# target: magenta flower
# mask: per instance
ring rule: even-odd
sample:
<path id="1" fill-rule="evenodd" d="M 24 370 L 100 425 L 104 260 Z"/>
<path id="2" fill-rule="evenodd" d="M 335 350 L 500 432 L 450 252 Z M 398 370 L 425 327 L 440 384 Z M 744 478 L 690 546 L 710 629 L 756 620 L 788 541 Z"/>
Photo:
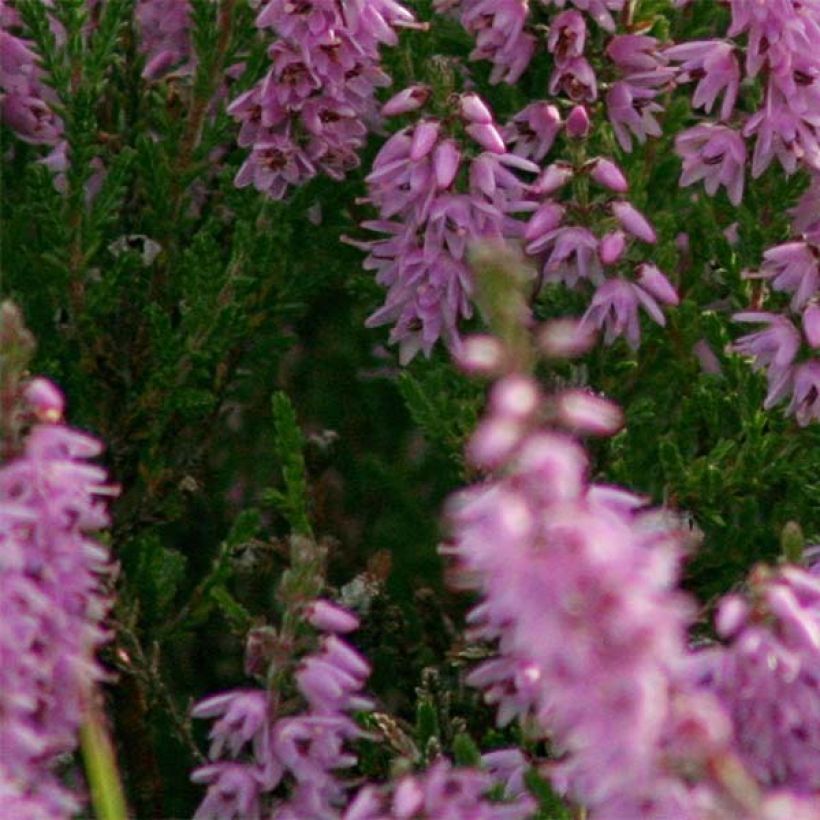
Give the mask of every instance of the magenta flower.
<path id="1" fill-rule="evenodd" d="M 661 326 L 665 326 L 665 318 L 654 296 L 644 288 L 622 279 L 609 279 L 597 288 L 590 305 L 583 317 L 583 321 L 604 330 L 604 342 L 609 345 L 619 336 L 624 336 L 632 349 L 637 349 L 640 344 L 640 326 L 638 316 L 638 306 L 643 307 L 653 320 Z"/>
<path id="2" fill-rule="evenodd" d="M 60 758 L 73 752 L 93 688 L 104 675 L 95 658 L 96 650 L 110 638 L 101 625 L 110 604 L 103 590 L 103 581 L 110 573 L 108 550 L 87 536 L 108 525 L 105 499 L 116 494 L 103 469 L 89 462 L 103 449 L 97 440 L 58 424 L 63 402 L 54 386 L 38 378 L 24 391 L 34 413 L 46 422 L 32 427 L 20 456 L 0 467 L 0 701 L 0 800 L 5 814 L 23 817 L 68 817 L 80 811 L 82 801 L 66 787 L 54 769 Z"/>
<path id="3" fill-rule="evenodd" d="M 655 116 L 664 109 L 653 101 L 656 95 L 655 89 L 632 86 L 624 81 L 616 81 L 607 93 L 606 101 L 608 115 L 619 143 L 624 150 L 628 152 L 632 150 L 632 136 L 642 145 L 649 136 L 658 137 L 663 132 Z"/>
<path id="4" fill-rule="evenodd" d="M 814 421 L 820 422 L 820 360 L 816 358 L 798 365 L 794 370 L 792 399 L 787 409 L 787 414 L 793 414 L 800 425 L 805 426 Z"/>
<path id="5" fill-rule="evenodd" d="M 708 195 L 714 195 L 720 186 L 725 187 L 730 200 L 734 205 L 738 205 L 742 198 L 744 183 L 744 169 L 746 158 L 746 148 L 741 136 L 730 128 L 723 126 L 703 124 L 688 129 L 677 136 L 675 142 L 676 152 L 683 158 L 683 172 L 679 183 L 685 187 L 701 180 L 705 180 L 705 187 Z"/>
<path id="6" fill-rule="evenodd" d="M 754 358 L 754 368 L 767 370 L 768 393 L 764 403 L 764 408 L 769 409 L 785 397 L 792 387 L 793 371 L 793 363 L 801 344 L 800 334 L 789 319 L 779 315 L 762 312 L 748 312 L 737 314 L 733 318 L 737 321 L 767 323 L 767 329 L 741 337 L 730 347 L 734 351 Z"/>
<path id="7" fill-rule="evenodd" d="M 722 92 L 724 96 L 720 112 L 720 119 L 727 121 L 733 112 L 738 93 L 740 80 L 740 72 L 732 44 L 717 40 L 692 41 L 666 49 L 665 54 L 670 60 L 681 63 L 680 72 L 677 78 L 679 82 L 688 82 L 698 80 L 693 99 L 693 107 L 703 107 L 707 114 L 711 111 L 717 98 Z"/>
<path id="8" fill-rule="evenodd" d="M 817 697 L 817 678 L 820 668 L 820 579 L 799 567 L 787 566 L 777 572 L 752 578 L 754 603 L 752 607 L 735 597 L 727 597 L 718 612 L 717 628 L 731 643 L 720 651 L 706 656 L 705 685 L 720 697 L 731 717 L 740 754 L 757 781 L 767 786 L 786 787 L 799 794 L 815 793 L 820 787 L 820 706 Z"/>
<path id="9" fill-rule="evenodd" d="M 746 273 L 751 278 L 759 278 L 768 279 L 775 290 L 792 294 L 791 307 L 795 312 L 801 311 L 812 297 L 820 291 L 820 258 L 814 248 L 804 241 L 792 241 L 769 249 L 764 252 L 764 261 L 759 271 Z"/>
<path id="10" fill-rule="evenodd" d="M 562 126 L 560 114 L 556 106 L 543 102 L 536 102 L 525 107 L 504 127 L 502 134 L 511 152 L 539 163 L 546 156 Z"/>

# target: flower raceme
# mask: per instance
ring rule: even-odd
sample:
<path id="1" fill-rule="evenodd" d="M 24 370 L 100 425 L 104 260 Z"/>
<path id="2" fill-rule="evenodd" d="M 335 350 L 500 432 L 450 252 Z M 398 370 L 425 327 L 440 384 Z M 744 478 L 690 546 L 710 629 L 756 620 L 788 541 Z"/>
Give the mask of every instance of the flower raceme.
<path id="1" fill-rule="evenodd" d="M 485 769 L 456 769 L 443 757 L 422 774 L 406 776 L 391 784 L 367 784 L 354 794 L 338 773 L 355 765 L 357 759 L 348 749 L 350 742 L 367 737 L 351 715 L 371 710 L 373 703 L 361 694 L 370 670 L 369 664 L 339 635 L 356 630 L 359 621 L 352 612 L 321 598 L 305 608 L 307 621 L 323 634 L 318 650 L 302 659 L 294 673 L 296 687 L 307 708 L 303 713 L 278 714 L 273 693 L 260 689 L 240 689 L 208 697 L 193 707 L 193 717 L 214 720 L 210 733 L 209 763 L 193 771 L 192 780 L 207 786 L 206 795 L 195 815 L 199 820 L 272 817 L 281 820 L 320 818 L 327 820 L 380 820 L 416 817 L 421 810 L 430 817 L 475 817 L 484 820 L 523 820 L 534 811 L 534 803 L 523 787 L 524 756 L 516 750 L 501 750 L 486 756 Z M 506 803 L 490 802 L 485 793 L 502 784 Z"/>
<path id="2" fill-rule="evenodd" d="M 368 201 L 378 209 L 378 219 L 366 221 L 362 226 L 385 237 L 367 242 L 346 239 L 369 253 L 364 265 L 388 291 L 385 304 L 368 319 L 368 325 L 392 324 L 391 341 L 398 344 L 403 364 L 420 351 L 427 355 L 440 338 L 456 352 L 460 344 L 459 324 L 471 315 L 475 286 L 467 258 L 471 245 L 508 243 L 519 244 L 536 267 L 535 293 L 547 282 L 595 290 L 587 321 L 606 330 L 606 343 L 622 335 L 636 348 L 641 337 L 636 313 L 639 303 L 658 324 L 666 322 L 660 305 L 677 305 L 677 294 L 662 272 L 653 264 L 637 264 L 629 277 L 622 273 L 633 241 L 654 244 L 657 235 L 648 220 L 625 198 L 630 185 L 616 162 L 600 155 L 574 163 L 559 161 L 543 164 L 558 135 L 573 145 L 586 140 L 590 121 L 584 106 L 575 106 L 564 122 L 554 105 L 533 102 L 504 125 L 497 124 L 487 104 L 473 92 L 450 99 L 450 113 L 442 117 L 424 116 L 392 135 L 377 154 L 368 178 Z M 382 112 L 417 113 L 430 98 L 430 89 L 414 85 L 387 101 Z M 575 197 L 575 182 L 593 182 L 594 199 L 582 206 Z M 591 213 L 597 224 L 589 225 Z"/>
<path id="3" fill-rule="evenodd" d="M 60 757 L 76 749 L 77 737 L 96 684 L 104 674 L 94 655 L 109 637 L 102 624 L 110 603 L 103 584 L 112 571 L 107 550 L 88 535 L 108 525 L 105 500 L 117 491 L 107 483 L 106 471 L 90 462 L 103 449 L 97 440 L 61 424 L 63 398 L 54 386 L 40 378 L 28 384 L 24 397 L 34 418 L 39 420 L 28 433 L 22 453 L 0 467 L 0 721 L 0 814 L 5 817 L 71 818 L 82 807 L 81 797 L 66 789 L 54 769 Z"/>
<path id="4" fill-rule="evenodd" d="M 379 121 L 375 90 L 391 83 L 379 62 L 380 46 L 397 44 L 396 28 L 417 26 L 412 14 L 395 0 L 370 0 L 342 5 L 330 0 L 299 4 L 277 0 L 270 0 L 258 11 L 257 26 L 277 37 L 268 50 L 270 68 L 262 80 L 229 104 L 228 111 L 240 125 L 238 145 L 252 149 L 236 177 L 238 187 L 252 185 L 276 200 L 284 197 L 290 188 L 300 185 L 320 172 L 338 181 L 359 164 L 358 154 L 368 129 Z"/>
<path id="5" fill-rule="evenodd" d="M 773 574 L 760 569 L 751 604 L 731 595 L 721 604 L 717 628 L 728 644 L 692 650 L 686 634 L 696 615 L 693 601 L 678 589 L 683 541 L 667 511 L 650 510 L 644 500 L 620 488 L 589 482 L 586 452 L 572 435 L 611 435 L 624 424 L 619 410 L 605 399 L 582 389 L 545 397 L 532 377 L 508 371 L 492 387 L 486 412 L 466 450 L 472 465 L 488 474 L 487 479 L 455 494 L 448 503 L 450 535 L 440 551 L 454 562 L 454 582 L 481 595 L 468 617 L 469 639 L 496 642 L 497 656 L 477 667 L 468 678 L 496 709 L 500 726 L 518 718 L 530 736 L 548 738 L 558 759 L 542 767 L 557 789 L 589 808 L 594 818 L 691 818 L 778 817 L 783 810 L 808 819 L 820 809 L 816 796 L 818 766 L 807 750 L 820 726 L 816 705 L 820 656 L 820 612 L 816 577 L 793 565 Z M 466 340 L 461 362 L 474 372 L 496 373 L 506 360 L 502 347 Z M 539 335 L 552 353 L 580 354 L 576 333 L 567 324 L 546 326 Z"/>

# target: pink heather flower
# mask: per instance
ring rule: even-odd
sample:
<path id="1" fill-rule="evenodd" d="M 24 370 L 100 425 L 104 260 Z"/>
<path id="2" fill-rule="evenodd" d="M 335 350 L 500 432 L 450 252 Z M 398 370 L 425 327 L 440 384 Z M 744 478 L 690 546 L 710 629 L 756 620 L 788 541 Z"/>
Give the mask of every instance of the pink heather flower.
<path id="1" fill-rule="evenodd" d="M 546 252 L 542 270 L 545 282 L 563 282 L 573 288 L 580 279 L 587 279 L 597 283 L 603 278 L 597 252 L 598 239 L 587 229 L 580 227 L 560 227 L 546 233 L 525 247 L 528 254 Z"/>
<path id="2" fill-rule="evenodd" d="M 351 612 L 331 602 L 320 599 L 312 603 L 306 611 L 308 620 L 314 628 L 322 631 L 336 633 L 346 633 L 356 630 L 359 625 L 358 618 Z"/>
<path id="3" fill-rule="evenodd" d="M 680 301 L 677 293 L 665 275 L 654 265 L 650 263 L 643 263 L 637 267 L 637 282 L 641 287 L 659 301 L 676 307 Z"/>
<path id="4" fill-rule="evenodd" d="M 658 137 L 663 133 L 655 115 L 663 110 L 662 106 L 652 101 L 657 93 L 651 88 L 643 88 L 631 85 L 624 81 L 616 81 L 607 93 L 606 102 L 608 115 L 617 139 L 624 151 L 632 151 L 632 136 L 641 144 L 645 143 L 648 136 Z"/>
<path id="5" fill-rule="evenodd" d="M 801 344 L 800 334 L 789 319 L 779 315 L 763 312 L 746 312 L 737 314 L 733 318 L 737 321 L 746 322 L 767 323 L 766 329 L 741 337 L 729 348 L 733 351 L 753 358 L 755 369 L 766 369 L 769 389 L 763 406 L 768 410 L 787 395 L 792 386 L 793 370 L 793 363 Z"/>
<path id="6" fill-rule="evenodd" d="M 776 157 L 788 175 L 794 173 L 802 159 L 813 168 L 820 168 L 820 148 L 814 128 L 793 111 L 787 102 L 778 91 L 770 87 L 766 100 L 766 105 L 748 119 L 743 130 L 744 136 L 755 136 L 756 140 L 752 160 L 752 177 L 757 178 L 764 172 L 771 162 Z"/>
<path id="7" fill-rule="evenodd" d="M 463 4 L 460 20 L 465 29 L 475 36 L 475 47 L 470 55 L 470 60 L 487 60 L 493 63 L 490 80 L 493 85 L 502 82 L 515 84 L 527 67 L 535 50 L 535 38 L 524 30 L 529 8 L 524 0 L 472 0 Z"/>
<path id="8" fill-rule="evenodd" d="M 392 97 L 382 106 L 381 110 L 382 116 L 389 117 L 411 112 L 417 110 L 423 106 L 429 98 L 431 91 L 429 87 L 424 85 L 415 85 L 404 89 Z"/>
<path id="9" fill-rule="evenodd" d="M 139 0 L 135 12 L 140 34 L 140 51 L 146 56 L 146 64 L 142 74 L 146 79 L 153 80 L 165 74 L 172 68 L 179 74 L 189 74 L 194 70 L 193 54 L 190 40 L 191 12 L 188 0 Z"/>
<path id="10" fill-rule="evenodd" d="M 575 10 L 570 10 L 558 14 L 551 20 L 547 40 L 547 48 L 553 55 L 558 64 L 563 64 L 571 59 L 583 56 L 586 37 L 586 24 L 581 14 Z"/>
<path id="11" fill-rule="evenodd" d="M 577 433 L 604 436 L 612 436 L 624 426 L 624 416 L 619 406 L 608 400 L 585 390 L 574 389 L 562 392 L 556 399 L 556 406 L 558 417 L 562 426 Z"/>
<path id="12" fill-rule="evenodd" d="M 698 81 L 692 103 L 694 107 L 703 107 L 707 114 L 711 111 L 719 94 L 724 93 L 720 114 L 721 120 L 728 120 L 733 112 L 738 93 L 740 80 L 740 70 L 731 44 L 720 40 L 708 40 L 704 41 L 691 41 L 670 48 L 665 51 L 666 57 L 674 62 L 681 62 L 678 82 Z"/>
<path id="13" fill-rule="evenodd" d="M 609 189 L 618 193 L 626 193 L 629 187 L 626 178 L 620 168 L 611 160 L 604 158 L 599 158 L 593 161 L 590 172 L 590 176 L 599 184 Z"/>
<path id="14" fill-rule="evenodd" d="M 565 130 L 568 137 L 575 139 L 584 139 L 589 133 L 591 126 L 589 116 L 584 106 L 579 105 L 574 107 L 568 116 L 565 125 Z"/>
<path id="15" fill-rule="evenodd" d="M 656 233 L 648 221 L 631 203 L 624 201 L 613 201 L 611 207 L 614 215 L 623 228 L 628 232 L 647 243 L 654 244 L 657 240 Z"/>
<path id="16" fill-rule="evenodd" d="M 262 7 L 256 22 L 259 28 L 272 29 L 277 38 L 268 51 L 271 69 L 252 89 L 241 94 L 227 109 L 240 124 L 239 144 L 253 149 L 236 179 L 239 186 L 251 184 L 275 199 L 283 198 L 289 190 L 321 172 L 338 181 L 359 165 L 359 155 L 369 126 L 376 126 L 380 120 L 375 90 L 391 83 L 379 64 L 380 46 L 397 44 L 396 28 L 416 26 L 412 13 L 393 0 L 372 0 L 368 3 L 344 8 L 331 0 L 322 0 L 300 5 L 273 0 Z M 384 105 L 385 117 L 419 109 L 430 91 L 422 86 L 414 86 L 395 96 Z M 417 144 L 414 155 L 423 148 Z"/>
<path id="17" fill-rule="evenodd" d="M 594 331 L 585 323 L 576 319 L 556 319 L 546 322 L 538 331 L 538 342 L 539 348 L 544 355 L 550 358 L 574 358 L 588 351 L 594 343 L 595 339 Z"/>
<path id="18" fill-rule="evenodd" d="M 496 337 L 487 335 L 473 335 L 465 339 L 455 357 L 458 366 L 465 372 L 473 375 L 490 376 L 499 375 L 502 370 L 505 358 L 504 347 Z"/>
<path id="19" fill-rule="evenodd" d="M 790 211 L 795 231 L 802 233 L 816 246 L 820 248 L 820 172 L 816 172 L 811 175 L 811 184 L 794 208 Z"/>
<path id="20" fill-rule="evenodd" d="M 586 59 L 582 57 L 568 59 L 565 63 L 557 64 L 550 79 L 549 90 L 551 94 L 556 94 L 560 91 L 575 102 L 594 102 L 597 98 L 597 80 L 593 69 Z"/>
<path id="21" fill-rule="evenodd" d="M 614 231 L 603 236 L 600 241 L 599 248 L 599 255 L 602 262 L 606 265 L 611 265 L 617 263 L 622 256 L 626 248 L 626 237 L 622 231 Z"/>
<path id="22" fill-rule="evenodd" d="M 196 814 L 195 818 L 275 816 L 279 818 L 338 817 L 345 803 L 346 786 L 337 778 L 336 770 L 350 768 L 357 760 L 347 749 L 347 743 L 364 735 L 348 712 L 371 709 L 373 705 L 359 694 L 371 670 L 366 661 L 351 647 L 333 634 L 324 637 L 317 652 L 303 659 L 295 674 L 297 686 L 308 707 L 305 713 L 287 716 L 274 715 L 270 693 L 264 690 L 239 690 L 208 697 L 195 706 L 191 714 L 197 718 L 218 718 L 211 731 L 210 762 L 194 771 L 191 780 L 208 786 L 207 792 Z M 339 613 L 352 617 L 341 609 L 329 614 L 329 602 L 318 601 L 307 611 L 324 613 L 334 630 L 340 625 Z M 281 799 L 273 799 L 273 793 L 286 779 L 289 785 L 288 793 Z"/>
<path id="23" fill-rule="evenodd" d="M 498 755 L 487 764 L 488 772 L 477 769 L 454 768 L 448 760 L 440 758 L 423 773 L 403 776 L 392 789 L 392 798 L 387 789 L 365 786 L 357 795 L 342 816 L 342 820 L 409 820 L 416 817 L 435 818 L 469 818 L 473 820 L 525 820 L 536 809 L 535 802 L 516 782 L 522 780 L 526 762 L 522 757 L 513 759 L 511 749 L 508 757 L 502 760 Z M 497 785 L 504 787 L 504 796 L 508 802 L 491 801 L 486 794 Z"/>
<path id="24" fill-rule="evenodd" d="M 659 44 L 657 39 L 646 35 L 627 34 L 613 36 L 606 47 L 606 54 L 622 71 L 635 73 L 650 72 L 666 65 L 666 53 L 659 50 Z"/>
<path id="25" fill-rule="evenodd" d="M 701 368 L 702 372 L 713 375 L 718 375 L 722 372 L 722 368 L 717 357 L 705 339 L 700 339 L 693 347 L 692 351 L 698 360 Z"/>
<path id="26" fill-rule="evenodd" d="M 813 359 L 797 366 L 794 370 L 792 399 L 787 409 L 788 414 L 793 414 L 800 425 L 805 426 L 814 421 L 820 421 L 820 359 Z"/>
<path id="27" fill-rule="evenodd" d="M 807 306 L 803 314 L 803 329 L 806 340 L 811 347 L 816 349 L 820 348 L 820 305 L 815 302 Z"/>
<path id="28" fill-rule="evenodd" d="M 467 93 L 460 96 L 460 109 L 462 117 L 469 123 L 488 124 L 492 124 L 494 119 L 489 109 L 482 99 L 476 93 Z"/>
<path id="29" fill-rule="evenodd" d="M 4 12 L 8 19 L 3 21 L 3 27 L 0 31 L 0 119 L 21 139 L 28 143 L 55 146 L 62 138 L 62 122 L 50 107 L 56 100 L 56 95 L 43 81 L 43 73 L 39 63 L 39 58 L 29 43 L 6 30 L 6 26 L 17 26 L 19 22 L 15 11 L 4 8 Z"/>
<path id="30" fill-rule="evenodd" d="M 764 261 L 759 271 L 746 273 L 747 277 L 767 279 L 775 290 L 792 294 L 791 307 L 795 312 L 801 311 L 810 299 L 820 292 L 820 255 L 808 242 L 792 241 L 769 249 L 764 252 Z"/>
<path id="31" fill-rule="evenodd" d="M 728 646 L 706 656 L 709 661 L 705 668 L 705 685 L 721 699 L 732 719 L 737 746 L 743 761 L 758 782 L 768 787 L 785 787 L 800 795 L 815 792 L 820 788 L 820 705 L 816 695 L 820 655 L 820 579 L 797 566 L 788 566 L 759 578 L 751 577 L 754 604 L 750 607 L 734 598 L 727 599 L 720 609 L 718 623 L 722 633 L 732 638 Z"/>
<path id="32" fill-rule="evenodd" d="M 27 437 L 22 455 L 0 467 L 0 687 L 2 706 L 0 713 L 0 799 L 4 812 L 23 817 L 69 817 L 81 809 L 81 799 L 68 790 L 54 770 L 59 759 L 75 751 L 78 734 L 94 685 L 104 676 L 94 654 L 109 638 L 101 624 L 109 606 L 101 581 L 111 572 L 107 549 L 87 536 L 109 525 L 104 499 L 115 494 L 103 469 L 89 462 L 103 449 L 96 440 L 56 423 L 34 425 Z M 36 413 L 47 416 L 62 409 L 62 399 L 53 386 L 38 378 L 30 383 L 26 392 Z"/>
<path id="33" fill-rule="evenodd" d="M 604 330 L 604 343 L 611 344 L 617 336 L 624 336 L 632 349 L 637 349 L 640 344 L 640 326 L 638 318 L 638 308 L 640 304 L 657 324 L 665 326 L 665 318 L 653 295 L 639 286 L 622 279 L 611 279 L 598 286 L 589 307 L 583 317 L 583 321 Z"/>
<path id="34" fill-rule="evenodd" d="M 503 128 L 502 134 L 511 151 L 516 154 L 538 162 L 544 159 L 551 148 L 557 135 L 561 129 L 562 123 L 559 111 L 555 106 L 544 102 L 536 102 L 525 107 Z"/>
<path id="35" fill-rule="evenodd" d="M 676 152 L 683 158 L 683 171 L 680 182 L 681 186 L 685 187 L 704 179 L 707 193 L 714 196 L 719 186 L 724 186 L 731 202 L 737 206 L 741 201 L 744 184 L 744 166 L 746 158 L 746 149 L 742 137 L 736 132 L 725 126 L 702 124 L 686 130 L 677 136 L 675 142 Z"/>

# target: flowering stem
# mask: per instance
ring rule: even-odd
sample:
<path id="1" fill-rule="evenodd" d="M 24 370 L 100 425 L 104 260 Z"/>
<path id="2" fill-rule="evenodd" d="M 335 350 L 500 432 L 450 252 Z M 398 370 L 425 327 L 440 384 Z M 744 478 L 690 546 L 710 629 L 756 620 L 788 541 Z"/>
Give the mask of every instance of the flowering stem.
<path id="1" fill-rule="evenodd" d="M 80 730 L 81 747 L 95 815 L 102 820 L 124 820 L 128 815 L 114 749 L 98 708 L 94 706 L 89 706 L 85 720 Z"/>

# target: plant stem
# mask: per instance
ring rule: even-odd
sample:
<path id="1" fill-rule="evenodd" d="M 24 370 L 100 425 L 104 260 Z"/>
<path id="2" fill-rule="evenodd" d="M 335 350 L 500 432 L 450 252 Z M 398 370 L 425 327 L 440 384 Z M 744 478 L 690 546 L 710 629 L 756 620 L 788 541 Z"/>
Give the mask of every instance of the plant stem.
<path id="1" fill-rule="evenodd" d="M 128 815 L 114 749 L 103 719 L 103 715 L 95 702 L 96 692 L 90 698 L 85 720 L 80 730 L 81 749 L 91 794 L 91 800 L 96 816 L 101 820 L 125 820 Z"/>

